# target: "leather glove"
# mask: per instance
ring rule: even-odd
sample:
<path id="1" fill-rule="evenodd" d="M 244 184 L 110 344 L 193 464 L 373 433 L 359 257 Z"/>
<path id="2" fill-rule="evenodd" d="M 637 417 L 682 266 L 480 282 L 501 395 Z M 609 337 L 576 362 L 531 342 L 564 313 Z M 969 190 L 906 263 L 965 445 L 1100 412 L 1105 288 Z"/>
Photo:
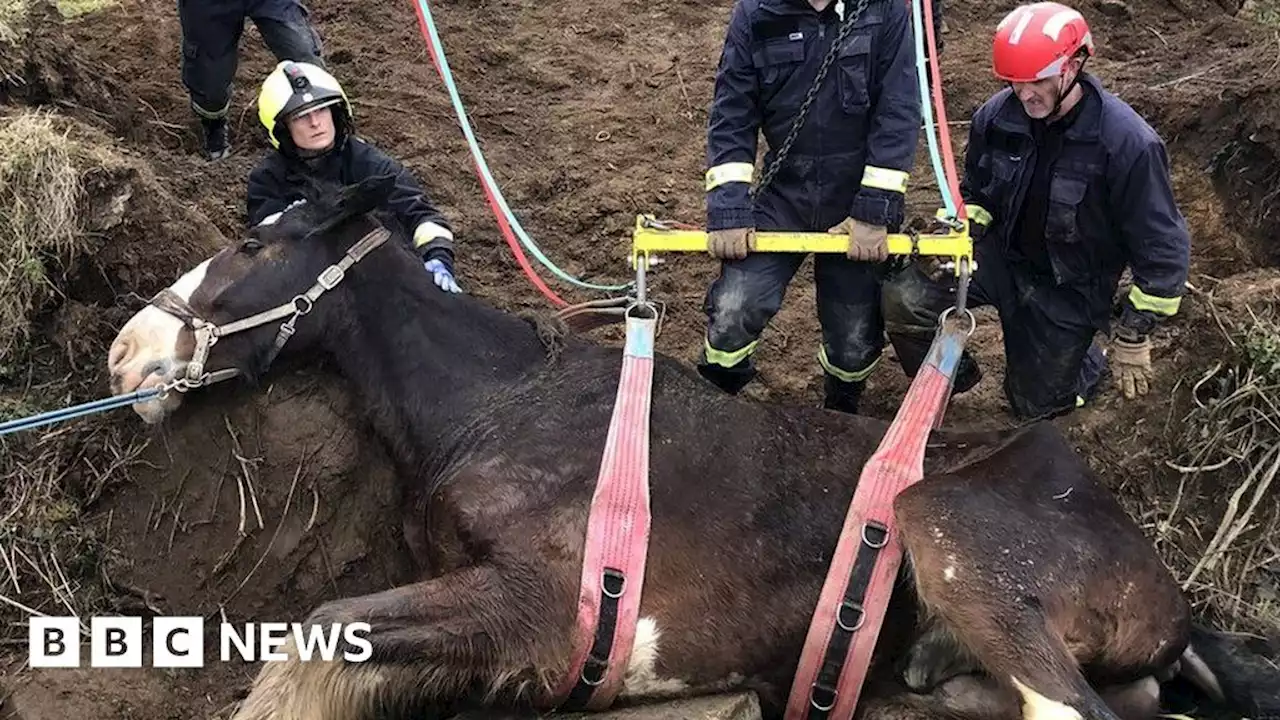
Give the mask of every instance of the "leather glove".
<path id="1" fill-rule="evenodd" d="M 711 256 L 721 260 L 742 259 L 755 249 L 755 228 L 733 228 L 713 231 L 708 234 L 708 251 Z"/>
<path id="2" fill-rule="evenodd" d="M 1112 344 L 1111 361 L 1115 371 L 1116 383 L 1127 399 L 1147 394 L 1153 375 L 1150 357 L 1150 340 L 1144 336 L 1135 341 L 1129 341 L 1118 337 L 1114 339 Z"/>
<path id="3" fill-rule="evenodd" d="M 462 292 L 455 279 L 451 269 L 446 262 L 438 257 L 435 257 L 424 262 L 424 268 L 432 274 L 434 282 L 439 288 L 447 292 L 456 293 Z"/>
<path id="4" fill-rule="evenodd" d="M 847 257 L 855 261 L 874 262 L 880 262 L 888 259 L 887 238 L 887 231 L 885 227 L 872 225 L 853 218 L 849 217 L 838 225 L 827 230 L 832 234 L 848 234 L 850 239 Z"/>

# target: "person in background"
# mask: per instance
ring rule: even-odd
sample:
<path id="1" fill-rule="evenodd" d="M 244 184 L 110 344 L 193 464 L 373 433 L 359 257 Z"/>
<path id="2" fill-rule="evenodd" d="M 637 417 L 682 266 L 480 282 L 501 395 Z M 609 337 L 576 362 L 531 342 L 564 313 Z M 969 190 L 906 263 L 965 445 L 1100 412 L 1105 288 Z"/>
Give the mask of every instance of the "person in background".
<path id="1" fill-rule="evenodd" d="M 252 18 L 267 46 L 277 59 L 307 62 L 323 68 L 321 40 L 310 23 L 308 9 L 297 0 L 177 0 L 181 31 L 181 79 L 189 94 L 191 108 L 202 124 L 204 153 L 210 161 L 226 157 L 230 152 L 227 118 L 238 61 L 238 48 L 246 18 Z"/>

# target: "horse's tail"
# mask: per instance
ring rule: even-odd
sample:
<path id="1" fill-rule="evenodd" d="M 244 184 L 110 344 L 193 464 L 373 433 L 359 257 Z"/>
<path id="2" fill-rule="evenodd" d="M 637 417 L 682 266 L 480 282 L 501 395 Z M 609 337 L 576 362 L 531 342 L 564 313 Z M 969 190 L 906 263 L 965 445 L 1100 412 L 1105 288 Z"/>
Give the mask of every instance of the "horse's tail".
<path id="1" fill-rule="evenodd" d="M 1200 625 L 1194 625 L 1191 640 L 1181 658 L 1179 674 L 1215 701 L 1252 720 L 1280 720 L 1280 652 L 1261 638 L 1217 631 Z"/>

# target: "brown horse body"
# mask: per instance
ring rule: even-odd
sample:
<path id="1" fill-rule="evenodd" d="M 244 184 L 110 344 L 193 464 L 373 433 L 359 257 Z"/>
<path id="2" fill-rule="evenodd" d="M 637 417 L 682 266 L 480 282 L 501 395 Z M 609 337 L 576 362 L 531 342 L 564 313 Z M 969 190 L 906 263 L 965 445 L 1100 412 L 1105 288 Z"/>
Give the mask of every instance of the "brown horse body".
<path id="1" fill-rule="evenodd" d="M 365 664 L 273 662 L 263 668 L 236 720 L 433 717 L 474 704 L 534 706 L 561 680 L 568 666 L 586 523 L 621 367 L 619 351 L 568 336 L 550 352 L 538 327 L 467 297 L 438 292 L 414 256 L 392 241 L 370 252 L 298 322 L 285 352 L 318 351 L 333 356 L 399 466 L 406 536 L 423 566 L 423 582 L 329 602 L 316 609 L 308 622 L 369 622 L 374 656 Z M 860 709 L 861 717 L 1148 718 L 1156 709 L 1157 682 L 1192 668 L 1209 687 L 1213 676 L 1190 648 L 1190 610 L 1180 590 L 1138 529 L 1055 428 L 1045 423 L 1005 433 L 937 431 L 930 441 L 924 480 L 898 496 L 894 511 L 911 564 L 890 605 Z M 621 703 L 743 689 L 757 690 L 767 716 L 779 716 L 860 469 L 886 430 L 885 422 L 813 409 L 764 405 L 724 396 L 682 365 L 658 354 L 653 378 L 651 474 L 652 527 L 640 620 Z M 238 249 L 223 251 L 172 286 L 195 315 L 217 324 L 237 320 L 290 300 L 373 228 L 379 188 L 371 185 L 295 207 Z M 182 376 L 192 355 L 194 336 L 171 314 L 149 306 L 124 326 L 108 360 L 118 392 L 147 387 Z M 209 368 L 233 367 L 252 380 L 266 371 L 278 323 L 222 338 L 209 356 Z M 151 423 L 177 408 L 177 395 L 135 407 Z"/>

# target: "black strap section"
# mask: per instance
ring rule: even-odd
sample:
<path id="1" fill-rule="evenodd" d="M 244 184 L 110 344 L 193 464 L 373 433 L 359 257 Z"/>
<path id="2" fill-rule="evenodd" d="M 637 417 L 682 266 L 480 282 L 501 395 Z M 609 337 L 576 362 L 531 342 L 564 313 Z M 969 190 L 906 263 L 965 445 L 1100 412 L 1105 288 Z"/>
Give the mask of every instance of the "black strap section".
<path id="1" fill-rule="evenodd" d="M 188 329 L 194 329 L 194 320 L 199 318 L 198 314 L 191 308 L 189 304 L 169 288 L 163 288 L 147 303 L 181 320 Z"/>
<path id="2" fill-rule="evenodd" d="M 602 591 L 600 610 L 593 644 L 579 677 L 567 700 L 560 706 L 559 711 L 584 711 L 595 690 L 604 680 L 608 669 L 618 615 L 618 606 L 626 584 L 624 573 L 615 569 L 606 567 L 603 573 L 601 585 Z"/>
<path id="3" fill-rule="evenodd" d="M 864 524 L 860 545 L 827 647 L 820 670 L 811 689 L 807 718 L 811 720 L 825 720 L 836 703 L 838 685 L 846 656 L 856 631 L 860 629 L 865 618 L 863 603 L 880 550 L 887 543 L 888 531 L 886 526 L 874 520 L 869 520 Z"/>

